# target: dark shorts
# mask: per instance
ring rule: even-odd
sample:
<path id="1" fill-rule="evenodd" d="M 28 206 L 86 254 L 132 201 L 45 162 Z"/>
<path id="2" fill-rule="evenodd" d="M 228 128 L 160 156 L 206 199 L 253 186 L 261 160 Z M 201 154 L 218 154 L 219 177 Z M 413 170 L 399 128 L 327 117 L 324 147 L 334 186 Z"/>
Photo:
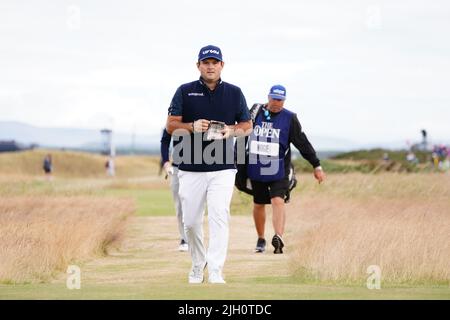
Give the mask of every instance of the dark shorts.
<path id="1" fill-rule="evenodd" d="M 251 180 L 253 192 L 253 199 L 254 203 L 259 204 L 271 204 L 271 198 L 280 197 L 284 199 L 289 189 L 289 181 L 286 177 L 285 179 L 268 182 L 262 182 Z"/>

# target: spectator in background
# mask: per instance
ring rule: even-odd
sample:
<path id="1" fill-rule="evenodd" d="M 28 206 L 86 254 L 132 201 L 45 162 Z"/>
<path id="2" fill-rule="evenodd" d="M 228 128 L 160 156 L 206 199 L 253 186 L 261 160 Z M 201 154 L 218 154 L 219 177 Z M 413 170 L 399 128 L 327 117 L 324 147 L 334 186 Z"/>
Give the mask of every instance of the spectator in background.
<path id="1" fill-rule="evenodd" d="M 416 156 L 413 151 L 409 151 L 406 157 L 406 160 L 411 163 L 418 163 L 418 160 Z"/>
<path id="2" fill-rule="evenodd" d="M 444 161 L 445 161 L 448 155 L 448 148 L 444 145 L 435 145 L 433 148 L 432 154 L 432 158 L 435 169 L 442 169 Z"/>
<path id="3" fill-rule="evenodd" d="M 53 169 L 52 158 L 51 154 L 47 154 L 44 159 L 43 164 L 43 169 L 48 180 L 51 180 L 52 178 L 52 173 Z"/>
<path id="4" fill-rule="evenodd" d="M 105 164 L 106 171 L 107 175 L 112 177 L 115 176 L 115 167 L 114 160 L 112 156 L 110 156 L 107 160 Z"/>
<path id="5" fill-rule="evenodd" d="M 439 157 L 437 153 L 433 151 L 432 154 L 432 158 L 435 169 L 437 169 L 439 165 Z"/>
<path id="6" fill-rule="evenodd" d="M 446 159 L 444 163 L 445 171 L 449 171 L 450 169 L 450 148 L 448 145 L 446 148 Z"/>

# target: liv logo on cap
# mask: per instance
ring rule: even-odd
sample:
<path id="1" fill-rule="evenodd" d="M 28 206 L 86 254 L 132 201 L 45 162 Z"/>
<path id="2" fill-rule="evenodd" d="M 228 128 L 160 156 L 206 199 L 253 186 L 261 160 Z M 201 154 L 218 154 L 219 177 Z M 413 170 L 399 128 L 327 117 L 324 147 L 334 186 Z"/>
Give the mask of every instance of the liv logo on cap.
<path id="1" fill-rule="evenodd" d="M 200 49 L 200 51 L 198 57 L 198 61 L 201 61 L 205 59 L 212 58 L 213 58 L 219 61 L 223 61 L 222 56 L 222 54 L 220 48 L 217 47 L 212 45 L 208 45 Z"/>
<path id="2" fill-rule="evenodd" d="M 273 86 L 272 86 L 269 93 L 269 97 L 273 99 L 281 100 L 285 100 L 286 98 L 286 90 L 284 86 L 280 85 L 275 85 Z"/>

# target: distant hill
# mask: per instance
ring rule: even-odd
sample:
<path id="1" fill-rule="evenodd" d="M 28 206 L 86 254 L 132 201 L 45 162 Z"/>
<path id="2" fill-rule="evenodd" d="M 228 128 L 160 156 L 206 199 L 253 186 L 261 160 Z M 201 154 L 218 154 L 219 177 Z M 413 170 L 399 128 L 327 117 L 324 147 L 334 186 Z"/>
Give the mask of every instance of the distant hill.
<path id="1" fill-rule="evenodd" d="M 51 152 L 54 172 L 55 176 L 61 177 L 82 178 L 106 177 L 105 162 L 106 157 L 98 154 L 83 152 L 52 150 Z M 43 176 L 42 161 L 49 150 L 33 150 L 20 152 L 0 153 L 0 176 L 14 175 L 27 176 Z M 116 177 L 129 177 L 157 176 L 159 172 L 159 158 L 156 156 L 147 156 L 136 155 L 132 156 L 120 156 L 116 157 L 115 161 Z"/>
<path id="2" fill-rule="evenodd" d="M 41 147 L 56 148 L 63 148 L 88 151 L 97 151 L 101 150 L 101 138 L 100 129 L 56 128 L 39 127 L 19 122 L 4 121 L 0 121 L 0 140 L 14 140 L 21 144 L 37 144 Z M 406 143 L 400 140 L 392 141 L 386 141 L 378 143 L 360 143 L 350 140 L 338 138 L 322 136 L 308 135 L 309 140 L 322 157 L 326 158 L 342 152 L 364 149 L 384 148 L 385 149 L 402 149 L 406 148 Z M 132 133 L 115 132 L 114 137 L 116 148 L 121 153 L 159 153 L 160 141 L 160 133 L 151 135 L 135 135 L 134 150 L 132 150 Z M 298 153 L 294 151 L 294 156 Z"/>
<path id="3" fill-rule="evenodd" d="M 22 144 L 37 144 L 42 147 L 78 149 L 81 150 L 101 150 L 101 137 L 100 130 L 69 128 L 53 128 L 39 127 L 17 122 L 10 122 L 0 121 L 0 140 L 14 140 Z M 359 147 L 356 143 L 348 140 L 317 136 L 310 136 L 309 138 L 316 150 L 333 152 L 353 150 Z M 155 152 L 159 151 L 160 135 L 136 135 L 135 140 L 135 151 L 140 154 L 140 151 Z M 117 149 L 128 150 L 132 148 L 132 134 L 127 133 L 115 132 L 114 138 Z"/>
<path id="4" fill-rule="evenodd" d="M 100 130 L 88 129 L 66 128 L 50 128 L 38 127 L 18 122 L 0 122 L 0 140 L 14 140 L 22 144 L 37 144 L 41 147 L 78 149 L 83 150 L 101 150 L 101 137 Z M 137 151 L 157 151 L 159 148 L 160 135 L 135 135 L 134 149 Z M 117 132 L 114 135 L 114 141 L 117 149 L 132 149 L 132 134 Z"/>
<path id="5" fill-rule="evenodd" d="M 341 153 L 326 157 L 321 158 L 321 164 L 325 171 L 329 173 L 349 173 L 354 172 L 369 173 L 392 172 L 438 172 L 442 170 L 435 168 L 431 158 L 431 153 L 424 151 L 416 151 L 414 155 L 418 158 L 412 162 L 405 159 L 409 151 L 403 150 L 377 149 L 364 150 L 359 150 Z M 301 158 L 297 158 L 293 162 L 297 172 L 311 172 L 311 165 L 305 160 Z"/>

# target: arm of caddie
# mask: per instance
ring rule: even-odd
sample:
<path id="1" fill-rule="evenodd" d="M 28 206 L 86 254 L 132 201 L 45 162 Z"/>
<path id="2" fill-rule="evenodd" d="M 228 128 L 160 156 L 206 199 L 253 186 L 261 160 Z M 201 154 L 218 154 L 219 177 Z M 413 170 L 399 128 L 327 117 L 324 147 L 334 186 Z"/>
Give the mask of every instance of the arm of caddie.
<path id="1" fill-rule="evenodd" d="M 314 176 L 316 180 L 317 180 L 319 184 L 323 182 L 326 178 L 326 176 L 321 166 L 317 166 L 319 167 L 314 168 Z"/>

